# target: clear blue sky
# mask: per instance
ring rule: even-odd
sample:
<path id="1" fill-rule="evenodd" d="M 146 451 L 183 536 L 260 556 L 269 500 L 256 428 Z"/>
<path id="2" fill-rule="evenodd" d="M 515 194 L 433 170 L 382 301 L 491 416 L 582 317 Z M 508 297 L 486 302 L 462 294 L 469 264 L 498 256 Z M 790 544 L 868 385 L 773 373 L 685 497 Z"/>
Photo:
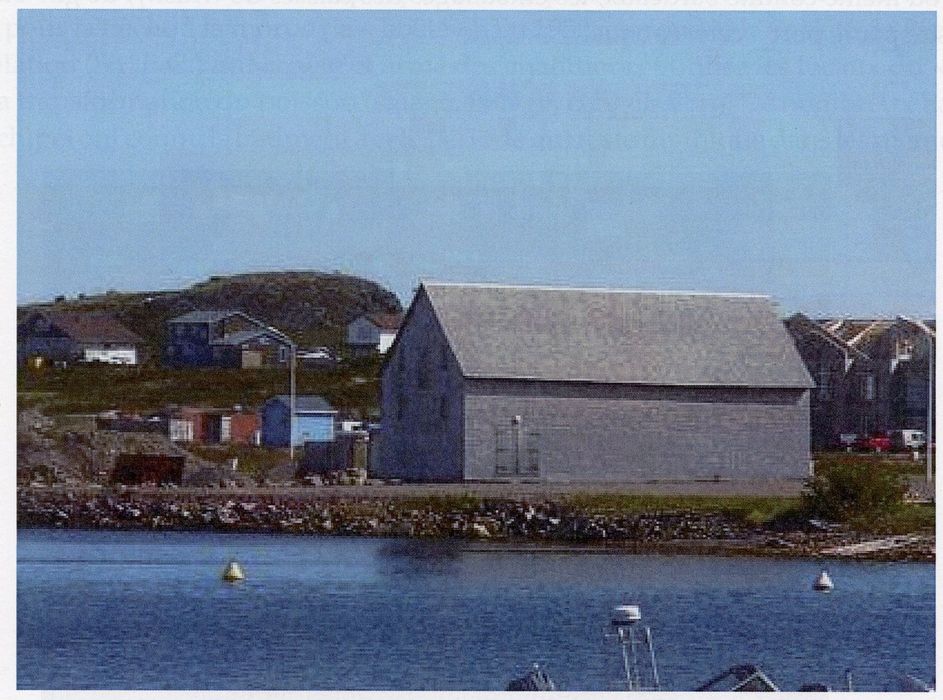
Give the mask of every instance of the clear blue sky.
<path id="1" fill-rule="evenodd" d="M 18 301 L 87 292 L 173 288 L 216 274 L 273 269 L 339 270 L 376 279 L 407 301 L 418 279 L 770 293 L 787 313 L 874 315 L 935 312 L 935 16 L 930 13 L 818 13 L 20 11 L 18 26 Z"/>

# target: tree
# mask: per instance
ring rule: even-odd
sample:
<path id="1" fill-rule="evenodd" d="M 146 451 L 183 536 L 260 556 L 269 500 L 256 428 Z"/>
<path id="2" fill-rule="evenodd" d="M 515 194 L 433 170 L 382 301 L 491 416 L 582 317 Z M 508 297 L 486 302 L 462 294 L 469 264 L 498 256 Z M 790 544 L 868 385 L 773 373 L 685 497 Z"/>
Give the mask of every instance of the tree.
<path id="1" fill-rule="evenodd" d="M 838 459 L 821 465 L 815 477 L 809 481 L 803 494 L 804 505 L 810 514 L 834 521 L 845 521 L 862 516 L 874 517 L 890 513 L 902 505 L 906 487 L 898 474 L 855 461 Z"/>

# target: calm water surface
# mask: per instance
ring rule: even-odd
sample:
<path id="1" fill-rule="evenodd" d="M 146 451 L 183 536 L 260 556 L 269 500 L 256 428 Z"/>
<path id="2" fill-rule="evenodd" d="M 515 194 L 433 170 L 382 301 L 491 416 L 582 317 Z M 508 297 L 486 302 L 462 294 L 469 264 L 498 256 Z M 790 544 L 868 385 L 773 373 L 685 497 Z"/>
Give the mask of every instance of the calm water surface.
<path id="1" fill-rule="evenodd" d="M 934 569 L 931 564 L 831 563 L 836 588 L 830 595 L 812 593 L 810 586 L 820 567 L 816 562 L 714 557 L 479 551 L 469 544 L 357 538 L 27 530 L 17 533 L 17 675 L 19 688 L 220 689 L 444 689 L 499 690 L 538 661 L 563 690 L 619 690 L 620 656 L 603 632 L 612 605 L 636 601 L 652 629 L 663 682 L 671 690 L 689 689 L 735 663 L 755 662 L 786 690 L 814 680 L 838 685 L 849 666 L 860 689 L 888 689 L 886 668 L 934 679 Z M 249 578 L 238 585 L 221 583 L 220 574 L 230 556 L 241 562 Z"/>

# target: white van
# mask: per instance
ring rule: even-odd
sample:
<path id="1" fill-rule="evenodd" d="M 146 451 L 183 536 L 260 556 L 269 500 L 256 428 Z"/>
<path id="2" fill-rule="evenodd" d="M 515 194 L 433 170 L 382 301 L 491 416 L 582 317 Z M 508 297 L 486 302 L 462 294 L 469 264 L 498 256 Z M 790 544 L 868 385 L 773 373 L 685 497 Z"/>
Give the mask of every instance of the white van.
<path id="1" fill-rule="evenodd" d="M 926 437 L 924 431 L 908 429 L 894 431 L 891 436 L 893 444 L 895 449 L 908 450 L 915 450 L 922 449 L 926 444 Z"/>

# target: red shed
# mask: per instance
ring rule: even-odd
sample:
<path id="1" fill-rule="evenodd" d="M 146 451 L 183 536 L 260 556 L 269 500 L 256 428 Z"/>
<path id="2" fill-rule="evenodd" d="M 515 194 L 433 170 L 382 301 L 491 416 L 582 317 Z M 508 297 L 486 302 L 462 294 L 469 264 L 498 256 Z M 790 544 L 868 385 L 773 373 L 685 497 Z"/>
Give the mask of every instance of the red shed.
<path id="1" fill-rule="evenodd" d="M 184 407 L 180 409 L 180 417 L 191 422 L 193 427 L 192 440 L 196 442 L 211 443 L 216 443 L 220 441 L 221 433 L 221 413 L 216 409 L 211 409 L 191 407 Z"/>
<path id="2" fill-rule="evenodd" d="M 237 444 L 255 444 L 261 427 L 261 420 L 259 414 L 248 412 L 235 412 L 222 417 L 220 441 Z"/>

